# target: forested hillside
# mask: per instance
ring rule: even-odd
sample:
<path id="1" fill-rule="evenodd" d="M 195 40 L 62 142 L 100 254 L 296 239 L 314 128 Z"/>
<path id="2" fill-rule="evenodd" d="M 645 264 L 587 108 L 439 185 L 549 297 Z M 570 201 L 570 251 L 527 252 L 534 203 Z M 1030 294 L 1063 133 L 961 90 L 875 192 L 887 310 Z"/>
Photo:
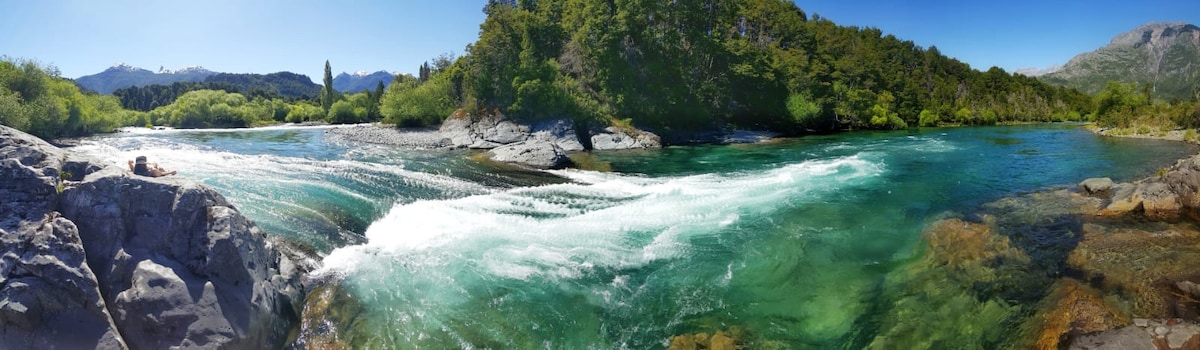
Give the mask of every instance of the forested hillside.
<path id="1" fill-rule="evenodd" d="M 155 108 L 171 104 L 179 97 L 188 92 L 200 90 L 220 90 L 232 93 L 240 93 L 251 99 L 258 97 L 269 99 L 280 99 L 290 101 L 315 99 L 321 93 L 321 86 L 314 83 L 305 75 L 288 72 L 279 72 L 268 74 L 243 74 L 221 73 L 210 76 L 202 82 L 179 82 L 168 85 L 159 85 L 133 86 L 115 90 L 112 94 L 118 97 L 124 108 L 142 111 L 149 111 Z"/>
<path id="2" fill-rule="evenodd" d="M 483 8 L 488 16 L 480 28 L 480 37 L 456 63 L 429 79 L 454 102 L 470 110 L 497 108 L 515 117 L 528 118 L 563 116 L 604 123 L 619 120 L 662 129 L 708 129 L 730 125 L 796 131 L 807 129 L 888 128 L 923 125 L 970 124 L 1077 119 L 1091 109 L 1089 97 L 1071 89 L 1054 87 L 1024 76 L 1009 74 L 996 67 L 982 72 L 942 54 L 936 47 L 924 48 L 875 29 L 839 26 L 827 19 L 809 15 L 788 0 L 721 0 L 703 1 L 623 0 L 604 2 L 580 0 L 492 0 Z M 420 88 L 392 85 L 413 94 Z M 430 108 L 426 113 L 441 112 L 442 108 Z"/>

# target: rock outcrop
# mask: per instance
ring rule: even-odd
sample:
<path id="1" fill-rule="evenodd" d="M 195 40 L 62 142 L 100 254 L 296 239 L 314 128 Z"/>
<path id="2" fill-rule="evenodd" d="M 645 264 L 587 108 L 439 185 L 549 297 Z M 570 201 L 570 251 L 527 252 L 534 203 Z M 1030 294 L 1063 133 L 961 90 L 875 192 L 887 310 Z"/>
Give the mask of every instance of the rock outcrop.
<path id="1" fill-rule="evenodd" d="M 185 178 L 147 178 L 128 175 L 121 169 L 73 157 L 35 137 L 0 126 L 0 198 L 6 199 L 0 207 L 0 348 L 159 348 L 182 347 L 225 348 L 274 348 L 282 346 L 297 323 L 297 306 L 303 296 L 299 283 L 300 271 L 268 241 L 260 230 L 217 193 Z"/>
<path id="2" fill-rule="evenodd" d="M 530 126 L 513 122 L 497 111 L 483 116 L 475 117 L 459 112 L 446 119 L 438 130 L 449 140 L 454 148 L 490 149 L 509 144 L 522 142 L 530 138 Z"/>
<path id="3" fill-rule="evenodd" d="M 564 118 L 552 119 L 531 123 L 522 123 L 509 119 L 497 111 L 483 116 L 473 116 L 459 110 L 443 122 L 439 131 L 453 148 L 491 149 L 506 145 L 530 141 L 550 143 L 567 152 L 591 150 L 608 150 L 658 148 L 662 146 L 661 138 L 647 131 L 636 129 L 628 130 L 616 127 L 588 130 L 586 141 L 579 138 L 580 133 L 573 121 Z"/>
<path id="4" fill-rule="evenodd" d="M 1184 217 L 1200 220 L 1200 155 L 1181 160 L 1160 175 L 1135 182 L 1110 185 L 1106 191 L 1093 191 L 1086 189 L 1098 185 L 1097 179 L 1086 180 L 1079 185 L 1086 193 L 1106 199 L 1105 205 L 1097 214 L 1107 216 L 1118 216 L 1130 213 L 1141 213 L 1150 219 L 1161 220 L 1172 220 Z"/>
<path id="5" fill-rule="evenodd" d="M 652 133 L 643 130 L 635 129 L 625 129 L 611 126 L 592 133 L 591 138 L 592 149 L 597 150 L 645 149 L 662 147 L 662 142 L 660 137 Z"/>

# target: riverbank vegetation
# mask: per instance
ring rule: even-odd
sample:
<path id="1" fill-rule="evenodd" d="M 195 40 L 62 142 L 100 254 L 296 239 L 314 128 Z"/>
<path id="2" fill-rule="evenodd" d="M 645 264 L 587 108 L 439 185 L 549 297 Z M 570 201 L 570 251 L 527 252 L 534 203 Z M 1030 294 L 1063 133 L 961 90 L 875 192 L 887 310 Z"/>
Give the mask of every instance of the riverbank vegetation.
<path id="1" fill-rule="evenodd" d="M 1153 93 L 1144 86 L 1111 82 L 1095 96 L 1095 108 L 1092 114 L 1093 119 L 1098 127 L 1110 129 L 1109 133 L 1117 135 L 1139 135 L 1162 136 L 1174 130 L 1191 129 L 1189 141 L 1196 141 L 1195 129 L 1200 127 L 1200 104 L 1195 96 L 1189 100 L 1174 99 L 1165 101 L 1153 98 Z"/>
<path id="2" fill-rule="evenodd" d="M 0 123 L 47 139 L 78 136 L 111 131 L 131 119 L 133 113 L 122 108 L 116 97 L 108 95 L 85 94 L 71 81 L 61 78 L 57 70 L 29 60 L 13 60 L 0 58 Z"/>

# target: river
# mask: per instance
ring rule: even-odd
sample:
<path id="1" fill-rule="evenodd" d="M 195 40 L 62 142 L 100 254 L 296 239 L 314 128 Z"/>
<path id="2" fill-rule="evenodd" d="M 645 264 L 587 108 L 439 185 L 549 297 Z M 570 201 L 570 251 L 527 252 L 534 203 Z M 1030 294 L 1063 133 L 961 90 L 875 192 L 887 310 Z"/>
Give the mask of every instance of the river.
<path id="1" fill-rule="evenodd" d="M 1147 176 L 1198 149 L 1175 142 L 1097 137 L 1078 125 L 1034 125 L 888 132 L 859 132 L 746 145 L 674 147 L 658 150 L 599 153 L 594 158 L 611 166 L 612 172 L 570 170 L 530 172 L 479 162 L 466 150 L 410 150 L 326 141 L 324 127 L 281 127 L 241 130 L 133 131 L 85 139 L 75 149 L 120 166 L 139 154 L 215 188 L 267 232 L 313 246 L 323 262 L 318 274 L 337 280 L 366 311 L 355 321 L 356 346 L 404 348 L 653 348 L 665 346 L 672 335 L 735 329 L 760 347 L 856 348 L 872 341 L 879 316 L 893 311 L 879 291 L 888 287 L 887 275 L 908 264 L 919 251 L 922 229 L 936 218 L 971 213 L 988 201 L 1027 192 L 1072 186 L 1086 177 L 1107 176 L 1121 182 Z M 1004 332 L 992 324 L 956 324 L 939 327 L 982 327 L 984 332 Z"/>

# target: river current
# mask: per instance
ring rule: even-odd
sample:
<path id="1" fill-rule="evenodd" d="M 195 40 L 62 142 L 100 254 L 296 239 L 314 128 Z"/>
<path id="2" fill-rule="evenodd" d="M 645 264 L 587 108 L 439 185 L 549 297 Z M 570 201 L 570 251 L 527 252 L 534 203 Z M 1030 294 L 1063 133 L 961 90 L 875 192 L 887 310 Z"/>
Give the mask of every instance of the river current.
<path id="1" fill-rule="evenodd" d="M 1123 182 L 1149 175 L 1198 149 L 1181 143 L 1098 137 L 1076 125 L 1039 125 L 887 132 L 861 132 L 742 145 L 675 147 L 658 150 L 599 153 L 593 157 L 611 166 L 612 172 L 572 170 L 531 172 L 480 162 L 467 150 L 414 150 L 327 141 L 324 127 L 281 127 L 239 130 L 136 130 L 81 140 L 75 149 L 120 166 L 139 154 L 217 189 L 268 233 L 313 246 L 323 266 L 315 273 L 338 282 L 366 310 L 354 324 L 358 346 L 399 348 L 654 348 L 666 346 L 673 335 L 735 329 L 760 343 L 802 348 L 859 348 L 872 340 L 877 316 L 892 311 L 879 296 L 890 273 L 908 264 L 920 250 L 922 229 L 936 218 L 971 213 L 984 203 L 1020 193 L 1072 186 L 1083 178 L 1104 176 Z"/>

